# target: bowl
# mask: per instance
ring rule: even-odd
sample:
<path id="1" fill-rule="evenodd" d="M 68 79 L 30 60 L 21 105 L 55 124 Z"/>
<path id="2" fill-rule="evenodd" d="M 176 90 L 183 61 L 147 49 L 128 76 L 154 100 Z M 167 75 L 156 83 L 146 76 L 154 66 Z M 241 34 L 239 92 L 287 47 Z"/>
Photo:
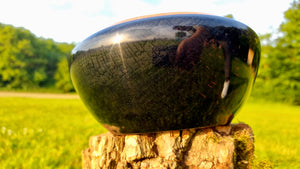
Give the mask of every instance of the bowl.
<path id="1" fill-rule="evenodd" d="M 111 26 L 92 35 L 77 45 L 72 51 L 72 55 L 68 58 L 71 78 L 75 88 L 81 99 L 97 120 L 108 130 L 114 134 L 144 133 L 223 125 L 229 125 L 238 110 L 249 95 L 257 73 L 260 55 L 260 45 L 259 38 L 253 30 L 244 24 L 232 19 L 210 15 L 191 13 L 169 13 L 131 19 Z"/>

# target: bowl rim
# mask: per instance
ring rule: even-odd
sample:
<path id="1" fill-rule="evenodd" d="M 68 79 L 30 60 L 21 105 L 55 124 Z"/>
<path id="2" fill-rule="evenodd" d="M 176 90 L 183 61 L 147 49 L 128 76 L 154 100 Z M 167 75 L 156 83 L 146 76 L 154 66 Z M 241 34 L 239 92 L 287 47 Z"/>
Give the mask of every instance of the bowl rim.
<path id="1" fill-rule="evenodd" d="M 192 14 L 197 15 L 213 15 L 211 14 L 200 12 L 166 12 L 164 13 L 160 13 L 145 15 L 140 16 L 126 19 L 115 23 L 110 26 L 113 26 L 124 23 L 137 20 L 149 18 L 162 16 L 177 15 L 194 15 Z"/>

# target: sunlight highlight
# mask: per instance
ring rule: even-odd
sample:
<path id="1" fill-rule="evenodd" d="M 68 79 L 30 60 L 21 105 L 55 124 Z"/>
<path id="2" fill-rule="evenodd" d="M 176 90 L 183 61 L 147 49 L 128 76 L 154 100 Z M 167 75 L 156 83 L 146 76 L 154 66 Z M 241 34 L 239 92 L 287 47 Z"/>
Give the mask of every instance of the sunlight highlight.
<path id="1" fill-rule="evenodd" d="M 118 44 L 116 43 L 120 44 L 122 41 L 123 40 L 123 36 L 118 34 L 114 37 L 113 42 L 114 44 Z"/>

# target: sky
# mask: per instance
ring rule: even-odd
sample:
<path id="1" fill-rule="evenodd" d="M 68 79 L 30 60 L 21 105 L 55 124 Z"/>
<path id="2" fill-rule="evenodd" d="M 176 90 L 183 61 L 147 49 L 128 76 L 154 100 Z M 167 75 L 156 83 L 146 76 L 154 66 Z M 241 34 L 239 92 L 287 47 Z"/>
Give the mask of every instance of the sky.
<path id="1" fill-rule="evenodd" d="M 200 12 L 220 16 L 224 16 L 231 13 L 235 19 L 247 25 L 259 34 L 270 33 L 276 33 L 280 24 L 284 21 L 284 12 L 290 7 L 293 0 L 0 0 L 0 23 L 9 24 L 19 27 L 23 27 L 28 29 L 38 37 L 50 38 L 58 42 L 79 43 L 89 36 L 109 26 L 126 19 L 145 15 L 170 12 Z"/>

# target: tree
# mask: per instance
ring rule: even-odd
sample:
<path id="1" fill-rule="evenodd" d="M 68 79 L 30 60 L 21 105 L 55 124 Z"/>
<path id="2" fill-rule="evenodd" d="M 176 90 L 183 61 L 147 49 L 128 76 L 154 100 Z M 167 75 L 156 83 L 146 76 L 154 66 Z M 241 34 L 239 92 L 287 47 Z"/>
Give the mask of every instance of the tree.
<path id="1" fill-rule="evenodd" d="M 59 89 L 64 91 L 65 92 L 75 91 L 71 81 L 69 73 L 68 64 L 67 59 L 62 59 L 58 64 L 58 68 L 56 73 L 55 76 L 56 82 L 55 86 Z"/>
<path id="2" fill-rule="evenodd" d="M 231 14 L 226 14 L 228 15 L 223 16 L 229 18 L 234 19 L 233 15 Z"/>
<path id="3" fill-rule="evenodd" d="M 285 17 L 285 21 L 281 25 L 279 29 L 281 36 L 277 38 L 273 43 L 270 39 L 270 34 L 265 35 L 261 37 L 263 41 L 267 41 L 262 47 L 262 60 L 260 68 L 260 72 L 257 79 L 254 93 L 258 94 L 259 92 L 263 96 L 270 96 L 267 98 L 279 101 L 290 102 L 296 104 L 300 104 L 300 28 L 299 30 L 300 22 L 300 1 L 294 1 L 289 9 L 284 13 Z"/>
<path id="4" fill-rule="evenodd" d="M 27 66 L 24 58 L 29 58 L 33 56 L 33 49 L 29 40 L 33 38 L 29 32 L 22 29 L 21 28 L 17 29 L 13 28 L 12 26 L 0 24 L 0 86 L 17 87 L 25 87 L 27 83 L 30 83 L 30 79 L 28 77 L 28 72 L 22 70 Z"/>
<path id="5" fill-rule="evenodd" d="M 57 69 L 55 74 L 55 78 L 56 84 L 55 83 L 56 88 L 57 88 L 65 92 L 70 92 L 75 90 L 71 81 L 68 64 L 67 59 L 68 58 L 64 57 L 59 61 L 57 65 Z M 58 45 L 59 49 L 65 54 L 63 55 L 67 56 L 71 55 L 71 51 L 74 47 L 76 45 L 72 44 L 69 44 L 63 43 Z"/>
<path id="6" fill-rule="evenodd" d="M 71 51 L 75 44 L 57 43 L 50 39 L 38 38 L 33 34 L 29 31 L 23 28 L 16 28 L 10 25 L 0 24 L 0 87 L 9 88 L 16 88 L 23 89 L 41 87 L 53 87 L 56 82 L 55 75 L 57 71 L 59 62 L 68 55 L 70 55 Z"/>

